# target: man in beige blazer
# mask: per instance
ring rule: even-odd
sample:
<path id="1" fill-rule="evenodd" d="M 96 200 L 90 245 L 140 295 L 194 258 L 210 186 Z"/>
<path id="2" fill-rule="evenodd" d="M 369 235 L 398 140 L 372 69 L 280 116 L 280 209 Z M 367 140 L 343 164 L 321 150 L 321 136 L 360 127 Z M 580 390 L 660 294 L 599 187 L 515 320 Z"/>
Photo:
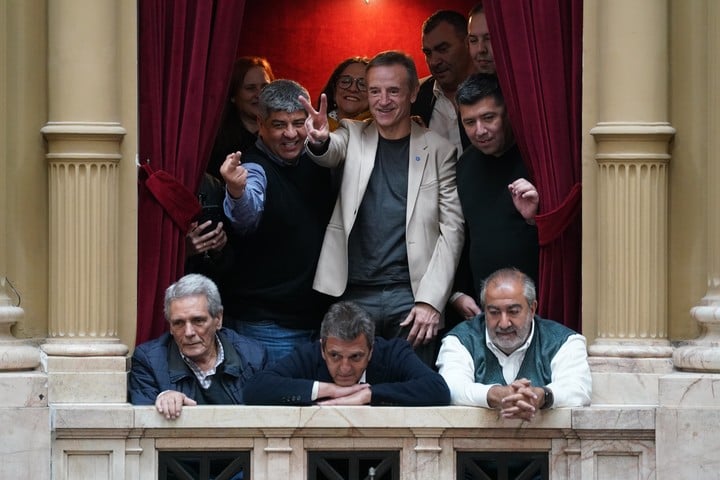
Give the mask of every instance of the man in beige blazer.
<path id="1" fill-rule="evenodd" d="M 329 133 L 326 99 L 322 98 L 319 112 L 301 98 L 308 113 L 306 125 L 309 156 L 322 166 L 343 168 L 340 192 L 326 232 L 313 286 L 317 291 L 357 302 L 369 312 L 378 325 L 378 332 L 382 337 L 404 336 L 411 342 L 420 356 L 431 365 L 434 360 L 436 334 L 441 326 L 441 314 L 447 302 L 463 243 L 463 220 L 455 182 L 456 149 L 448 141 L 411 121 L 410 109 L 418 90 L 418 78 L 413 60 L 402 52 L 390 51 L 377 54 L 368 65 L 366 75 L 370 108 L 373 118 L 364 122 L 342 121 L 339 130 Z"/>

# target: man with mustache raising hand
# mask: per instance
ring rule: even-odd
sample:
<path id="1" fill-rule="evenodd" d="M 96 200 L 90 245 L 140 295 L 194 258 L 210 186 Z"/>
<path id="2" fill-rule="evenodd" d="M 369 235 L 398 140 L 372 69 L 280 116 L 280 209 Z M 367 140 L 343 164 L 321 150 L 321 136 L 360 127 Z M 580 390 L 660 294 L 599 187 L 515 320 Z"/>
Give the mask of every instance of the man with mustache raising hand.
<path id="1" fill-rule="evenodd" d="M 457 148 L 459 156 L 470 143 L 459 122 L 455 100 L 455 93 L 461 82 L 475 70 L 467 44 L 467 18 L 459 12 L 448 10 L 439 10 L 426 19 L 422 27 L 422 50 L 431 74 L 421 81 L 417 99 L 412 106 L 412 114 L 419 116 L 427 127 L 449 140 Z"/>

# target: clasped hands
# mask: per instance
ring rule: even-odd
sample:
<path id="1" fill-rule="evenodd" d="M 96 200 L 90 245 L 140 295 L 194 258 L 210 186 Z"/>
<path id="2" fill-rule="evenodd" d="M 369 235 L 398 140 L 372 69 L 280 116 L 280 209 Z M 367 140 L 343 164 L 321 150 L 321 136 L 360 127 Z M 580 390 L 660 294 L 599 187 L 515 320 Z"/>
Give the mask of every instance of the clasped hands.
<path id="1" fill-rule="evenodd" d="M 356 384 L 348 386 L 340 386 L 333 383 L 325 382 L 319 382 L 318 399 L 317 405 L 331 406 L 334 405 L 365 405 L 370 404 L 372 396 L 372 392 L 370 388 L 370 384 L 364 383 Z"/>
<path id="2" fill-rule="evenodd" d="M 495 385 L 489 389 L 488 396 L 489 407 L 499 409 L 502 417 L 508 419 L 518 419 L 530 421 L 534 418 L 536 411 L 540 409 L 544 400 L 544 391 L 539 387 L 533 387 L 528 379 L 517 379 L 508 386 Z"/>

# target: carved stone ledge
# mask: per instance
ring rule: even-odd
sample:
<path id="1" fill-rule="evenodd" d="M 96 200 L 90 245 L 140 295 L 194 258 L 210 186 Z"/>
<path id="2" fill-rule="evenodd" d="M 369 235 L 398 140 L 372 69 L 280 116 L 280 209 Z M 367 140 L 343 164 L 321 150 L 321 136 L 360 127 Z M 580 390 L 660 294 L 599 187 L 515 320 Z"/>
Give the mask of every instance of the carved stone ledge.
<path id="1" fill-rule="evenodd" d="M 697 339 L 689 341 L 684 345 L 676 349 L 673 353 L 673 361 L 676 368 L 685 371 L 720 373 L 720 305 L 697 306 L 691 309 L 691 314 L 701 327 L 701 334 Z"/>

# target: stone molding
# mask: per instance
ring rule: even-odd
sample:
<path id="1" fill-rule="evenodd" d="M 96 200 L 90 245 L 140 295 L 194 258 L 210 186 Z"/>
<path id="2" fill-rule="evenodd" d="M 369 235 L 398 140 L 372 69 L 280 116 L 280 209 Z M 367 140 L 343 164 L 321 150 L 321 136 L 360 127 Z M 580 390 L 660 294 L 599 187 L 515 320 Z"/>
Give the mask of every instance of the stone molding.
<path id="1" fill-rule="evenodd" d="M 134 407 L 127 404 L 70 404 L 53 407 L 54 457 L 54 479 L 68 480 L 67 467 L 71 456 L 75 476 L 89 470 L 99 463 L 109 465 L 119 457 L 123 459 L 116 472 L 138 472 L 137 480 L 154 479 L 157 471 L 157 450 L 249 450 L 254 480 L 285 478 L 290 480 L 306 478 L 306 450 L 398 449 L 401 457 L 401 479 L 406 480 L 455 478 L 455 456 L 457 451 L 548 451 L 552 479 L 584 479 L 607 478 L 619 468 L 625 468 L 628 454 L 637 461 L 624 478 L 652 479 L 654 468 L 655 407 L 597 407 L 556 409 L 540 412 L 532 422 L 505 421 L 493 410 L 469 407 L 300 407 L 222 406 L 188 407 L 177 421 L 167 421 L 151 407 Z"/>

